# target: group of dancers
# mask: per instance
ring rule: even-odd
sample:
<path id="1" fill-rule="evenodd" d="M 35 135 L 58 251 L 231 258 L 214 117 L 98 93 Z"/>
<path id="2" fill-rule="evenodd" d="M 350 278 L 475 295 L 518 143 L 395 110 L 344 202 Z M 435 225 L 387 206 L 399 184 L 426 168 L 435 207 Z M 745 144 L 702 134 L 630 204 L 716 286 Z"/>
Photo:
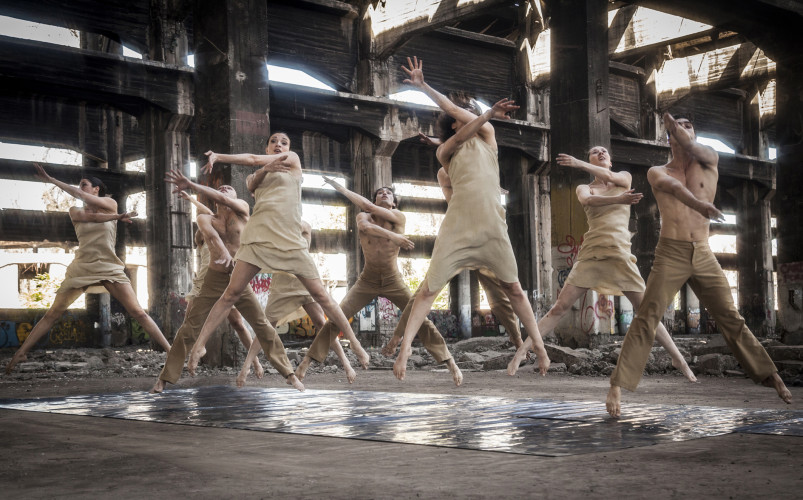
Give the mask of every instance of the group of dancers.
<path id="1" fill-rule="evenodd" d="M 174 185 L 174 192 L 199 206 L 197 244 L 201 249 L 201 265 L 188 300 L 185 319 L 171 346 L 152 319 L 139 306 L 114 249 L 117 220 L 129 222 L 134 213 L 118 214 L 116 203 L 105 195 L 105 185 L 94 177 L 82 179 L 78 188 L 52 178 L 37 164 L 37 175 L 83 201 L 84 207 L 69 210 L 80 244 L 52 307 L 36 325 L 5 369 L 9 374 L 68 307 L 87 287 L 99 284 L 106 288 L 168 353 L 165 365 L 151 391 L 157 393 L 179 380 L 186 357 L 188 373 L 194 375 L 210 335 L 228 317 L 249 353 L 235 383 L 242 387 L 252 367 L 259 378 L 265 373 L 257 358 L 260 349 L 288 384 L 303 392 L 305 374 L 313 361 L 323 362 L 331 349 L 337 353 L 351 384 L 357 376 L 336 337 L 342 331 L 361 366 L 367 369 L 370 357 L 352 331 L 348 319 L 379 295 L 387 298 L 403 311 L 399 324 L 381 354 L 392 356 L 398 351 L 392 372 L 403 381 L 413 340 L 418 337 L 437 362 L 445 364 L 458 387 L 464 378 L 439 332 L 426 317 L 438 292 L 462 269 L 477 269 L 494 313 L 505 326 L 517 350 L 506 371 L 512 376 L 532 350 L 542 376 L 551 365 L 541 336 L 550 333 L 576 300 L 590 289 L 602 294 L 625 295 L 637 309 L 611 379 L 606 408 L 614 418 L 620 415 L 621 388 L 636 390 L 655 339 L 668 351 L 674 365 L 689 381 L 697 381 L 660 320 L 668 303 L 686 280 L 716 321 L 733 354 L 754 382 L 774 388 L 785 403 L 792 400 L 771 359 L 737 312 L 726 279 L 708 245 L 709 220 L 723 217 L 713 204 L 717 183 L 717 152 L 697 142 L 690 120 L 663 115 L 673 160 L 649 170 L 648 177 L 663 220 L 653 268 L 645 287 L 630 250 L 629 208 L 643 197 L 632 189 L 630 173 L 613 171 L 609 152 L 601 145 L 591 148 L 585 161 L 559 153 L 555 163 L 592 174 L 593 181 L 576 189 L 590 224 L 576 261 L 554 305 L 538 323 L 518 279 L 516 262 L 501 203 L 497 145 L 491 119 L 503 120 L 519 106 L 504 98 L 484 112 L 463 95 L 445 96 L 425 83 L 422 60 L 407 58 L 405 82 L 424 92 L 442 109 L 438 139 L 422 137 L 437 147 L 436 156 L 441 166 L 437 178 L 448 204 L 435 244 L 427 275 L 414 295 L 406 286 L 396 264 L 400 250 L 415 246 L 405 235 L 405 218 L 390 187 L 379 188 L 370 200 L 325 177 L 326 181 L 361 210 L 356 221 L 365 264 L 357 281 L 338 306 L 327 292 L 308 249 L 311 229 L 301 218 L 302 165 L 286 134 L 278 131 L 269 137 L 264 155 L 208 153 L 203 172 L 209 174 L 218 162 L 254 167 L 245 184 L 256 199 L 253 212 L 230 185 L 214 189 L 194 182 L 176 170 L 168 173 L 165 181 Z M 274 327 L 308 313 L 318 332 L 304 359 L 294 371 Z M 259 272 L 273 273 L 269 302 L 263 311 L 248 282 Z M 214 212 L 189 197 L 190 190 L 205 196 L 217 206 Z M 245 317 L 257 336 L 254 343 L 241 320 Z M 527 338 L 522 339 L 518 321 L 526 328 Z"/>

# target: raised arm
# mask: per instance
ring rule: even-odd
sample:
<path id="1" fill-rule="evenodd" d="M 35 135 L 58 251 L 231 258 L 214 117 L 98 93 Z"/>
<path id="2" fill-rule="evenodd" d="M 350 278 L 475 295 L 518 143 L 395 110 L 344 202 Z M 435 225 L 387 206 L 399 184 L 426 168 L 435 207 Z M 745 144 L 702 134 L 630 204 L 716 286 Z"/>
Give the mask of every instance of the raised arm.
<path id="1" fill-rule="evenodd" d="M 102 197 L 89 193 L 83 191 L 77 187 L 63 182 L 49 175 L 39 163 L 33 163 L 36 170 L 36 176 L 43 181 L 53 184 L 72 196 L 81 200 L 89 207 L 107 212 L 111 212 L 115 213 L 117 210 L 117 205 L 116 201 L 108 197 Z"/>
<path id="2" fill-rule="evenodd" d="M 653 167 L 648 170 L 648 180 L 653 189 L 667 193 L 673 196 L 681 202 L 699 213 L 709 219 L 717 221 L 724 221 L 724 216 L 712 203 L 700 200 L 681 182 L 677 179 L 667 174 L 663 167 Z"/>
<path id="3" fill-rule="evenodd" d="M 291 151 L 286 153 L 267 155 L 241 154 L 222 154 L 216 153 L 210 150 L 205 153 L 207 157 L 208 161 L 202 169 L 203 173 L 207 174 L 211 173 L 215 163 L 219 162 L 231 164 L 235 164 L 255 167 L 265 165 L 273 162 L 278 158 L 285 157 L 282 163 L 288 167 L 288 171 L 296 168 L 300 170 L 301 168 L 300 160 L 297 154 Z"/>
<path id="4" fill-rule="evenodd" d="M 185 191 L 181 190 L 178 194 L 180 198 L 190 201 L 195 207 L 198 215 L 204 214 L 205 215 L 213 215 L 214 213 L 210 208 L 205 205 L 194 198 Z"/>
<path id="5" fill-rule="evenodd" d="M 463 123 L 467 123 L 476 118 L 476 115 L 470 111 L 454 104 L 449 98 L 431 87 L 424 81 L 423 70 L 423 60 L 418 60 L 416 56 L 411 60 L 408 56 L 407 60 L 408 64 L 407 68 L 403 64 L 402 69 L 409 77 L 402 82 L 413 86 L 425 93 L 446 113 L 453 118 Z M 493 134 L 493 127 L 487 123 L 480 133 L 485 141 L 488 137 Z"/>
<path id="6" fill-rule="evenodd" d="M 197 218 L 197 224 L 203 236 L 205 243 L 208 247 L 214 263 L 222 266 L 229 267 L 233 264 L 233 258 L 223 242 L 219 234 L 214 228 L 212 224 L 212 215 L 199 215 Z"/>
<path id="7" fill-rule="evenodd" d="M 373 236 L 386 238 L 401 248 L 408 250 L 414 249 L 414 243 L 403 235 L 395 233 L 382 227 L 371 221 L 369 213 L 362 212 L 357 215 L 357 223 L 358 231 Z"/>
<path id="8" fill-rule="evenodd" d="M 718 161 L 718 154 L 713 148 L 699 143 L 692 136 L 689 130 L 677 123 L 670 113 L 663 113 L 663 120 L 665 127 L 668 132 L 686 152 L 696 158 L 702 166 L 710 168 L 716 168 Z"/>
<path id="9" fill-rule="evenodd" d="M 269 155 L 274 156 L 273 160 L 264 165 L 253 173 L 248 176 L 246 180 L 246 188 L 253 194 L 262 182 L 267 174 L 271 172 L 282 172 L 286 173 L 290 172 L 291 168 L 286 162 L 289 158 L 289 153 L 285 153 L 280 155 Z"/>
<path id="10" fill-rule="evenodd" d="M 105 213 L 89 212 L 75 207 L 71 207 L 70 212 L 70 218 L 75 222 L 86 222 L 103 223 L 109 221 L 122 221 L 130 224 L 134 221 L 131 220 L 138 215 L 136 211 L 132 211 L 124 213 Z"/>
<path id="11" fill-rule="evenodd" d="M 576 192 L 578 199 L 583 206 L 601 206 L 617 204 L 633 205 L 638 203 L 643 197 L 643 193 L 636 193 L 631 189 L 615 196 L 595 195 L 589 185 L 581 185 L 577 187 Z"/>
<path id="12" fill-rule="evenodd" d="M 362 210 L 382 219 L 395 224 L 400 224 L 406 222 L 400 212 L 378 206 L 366 198 L 346 188 L 339 184 L 333 179 L 323 175 L 324 181 L 335 188 L 338 192 L 342 194 L 358 207 Z"/>
<path id="13" fill-rule="evenodd" d="M 621 187 L 629 188 L 632 181 L 631 175 L 627 172 L 614 172 L 610 169 L 594 165 L 578 159 L 566 154 L 558 154 L 556 161 L 559 165 L 583 170 L 605 182 L 609 182 Z"/>
<path id="14" fill-rule="evenodd" d="M 241 217 L 249 217 L 249 207 L 246 201 L 227 196 L 215 189 L 193 182 L 185 176 L 179 171 L 175 169 L 166 173 L 165 181 L 175 185 L 172 193 L 177 193 L 187 189 L 191 189 L 200 194 L 203 194 L 216 203 L 228 207 Z"/>
<path id="15" fill-rule="evenodd" d="M 456 133 L 437 148 L 436 155 L 441 164 L 448 170 L 448 165 L 451 157 L 460 145 L 464 143 L 480 130 L 490 119 L 509 119 L 506 113 L 519 108 L 513 101 L 506 98 L 497 102 L 490 109 L 478 116 L 459 129 Z M 492 135 L 491 140 L 486 142 L 496 149 L 496 142 Z"/>

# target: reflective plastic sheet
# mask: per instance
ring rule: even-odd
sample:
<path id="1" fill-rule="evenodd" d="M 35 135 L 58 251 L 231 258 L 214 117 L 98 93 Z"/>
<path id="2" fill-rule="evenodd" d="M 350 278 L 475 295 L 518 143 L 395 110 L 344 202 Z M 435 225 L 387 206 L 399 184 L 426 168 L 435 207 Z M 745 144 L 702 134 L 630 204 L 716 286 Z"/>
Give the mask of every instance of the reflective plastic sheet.
<path id="1" fill-rule="evenodd" d="M 81 415 L 189 425 L 336 437 L 536 455 L 559 456 L 598 452 L 713 436 L 737 432 L 803 436 L 803 411 L 742 409 L 696 406 L 627 404 L 620 419 L 609 419 L 602 401 L 563 401 L 502 398 L 498 397 L 351 391 L 308 390 L 302 394 L 291 389 L 235 388 L 224 386 L 169 390 L 159 395 L 136 392 L 28 400 L 0 400 L 0 408 L 61 414 Z"/>

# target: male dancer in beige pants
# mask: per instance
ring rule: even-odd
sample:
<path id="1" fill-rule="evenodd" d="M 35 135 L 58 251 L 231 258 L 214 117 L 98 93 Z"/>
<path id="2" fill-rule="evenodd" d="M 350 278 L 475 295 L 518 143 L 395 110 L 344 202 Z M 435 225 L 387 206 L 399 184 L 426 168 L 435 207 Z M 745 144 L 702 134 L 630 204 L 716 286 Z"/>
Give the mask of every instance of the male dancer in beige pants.
<path id="1" fill-rule="evenodd" d="M 783 401 L 791 404 L 791 394 L 777 373 L 777 369 L 765 350 L 750 331 L 733 303 L 729 285 L 715 257 L 708 246 L 709 219 L 722 220 L 724 215 L 713 205 L 718 179 L 718 154 L 711 148 L 697 142 L 691 121 L 684 118 L 675 119 L 666 112 L 663 118 L 669 139 L 673 159 L 666 165 L 652 168 L 647 172 L 661 215 L 661 230 L 653 266 L 647 282 L 644 298 L 626 335 L 616 368 L 612 374 L 606 403 L 607 411 L 614 417 L 620 417 L 621 386 L 633 392 L 639 383 L 655 337 L 655 329 L 670 301 L 681 286 L 688 280 L 692 289 L 714 318 L 726 342 L 740 364 L 755 382 L 774 388 Z"/>
<path id="2" fill-rule="evenodd" d="M 176 383 L 180 377 L 186 355 L 198 337 L 202 326 L 211 309 L 226 289 L 233 262 L 232 257 L 240 246 L 240 235 L 249 217 L 249 205 L 243 200 L 237 199 L 236 191 L 230 186 L 226 185 L 217 190 L 192 182 L 177 170 L 167 173 L 167 181 L 176 185 L 174 192 L 190 189 L 203 193 L 217 203 L 218 210 L 216 215 L 198 215 L 198 224 L 210 251 L 210 263 L 200 291 L 187 310 L 184 322 L 177 333 L 162 371 L 151 392 L 158 393 L 163 391 L 167 383 Z M 295 375 L 278 334 L 268 322 L 256 296 L 249 285 L 236 301 L 235 306 L 254 329 L 259 342 L 271 363 L 290 385 L 302 392 L 305 388 Z M 280 164 L 284 156 L 273 163 Z"/>
<path id="3" fill-rule="evenodd" d="M 375 193 L 373 202 L 341 186 L 328 177 L 325 181 L 364 211 L 357 214 L 357 224 L 365 262 L 365 266 L 355 285 L 351 287 L 340 305 L 346 317 L 351 317 L 378 296 L 384 296 L 400 308 L 404 308 L 412 296 L 398 269 L 397 259 L 400 248 L 413 249 L 413 243 L 403 236 L 406 219 L 396 207 L 395 193 L 389 188 L 381 188 Z M 419 338 L 438 363 L 446 363 L 456 385 L 462 384 L 462 374 L 450 354 L 443 338 L 431 322 L 425 321 L 418 333 Z M 339 333 L 330 322 L 317 335 L 305 358 L 296 370 L 296 374 L 302 381 L 312 360 L 322 362 L 326 357 L 332 338 Z"/>

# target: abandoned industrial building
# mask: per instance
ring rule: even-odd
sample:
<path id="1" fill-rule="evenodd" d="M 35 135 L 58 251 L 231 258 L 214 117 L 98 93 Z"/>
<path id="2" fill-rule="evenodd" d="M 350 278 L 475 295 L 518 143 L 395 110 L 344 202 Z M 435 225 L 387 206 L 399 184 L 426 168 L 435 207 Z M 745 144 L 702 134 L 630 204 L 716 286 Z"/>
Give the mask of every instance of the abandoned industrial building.
<path id="1" fill-rule="evenodd" d="M 37 412 L 122 418 L 125 426 L 188 423 L 199 428 L 271 430 L 265 446 L 307 450 L 292 460 L 316 462 L 322 483 L 306 484 L 292 463 L 276 465 L 283 474 L 269 487 L 232 464 L 227 471 L 241 486 L 216 478 L 202 495 L 362 498 L 499 495 L 486 471 L 462 483 L 429 475 L 439 467 L 447 477 L 480 462 L 488 472 L 533 468 L 558 497 L 612 496 L 625 475 L 610 464 L 592 474 L 597 489 L 563 488 L 568 472 L 548 480 L 544 456 L 588 469 L 601 452 L 643 468 L 654 452 L 664 458 L 697 454 L 684 441 L 724 440 L 704 447 L 705 463 L 739 458 L 719 490 L 695 490 L 715 466 L 673 463 L 666 477 L 635 489 L 633 495 L 790 496 L 803 485 L 799 471 L 786 465 L 803 451 L 800 384 L 803 371 L 803 57 L 803 0 L 784 0 L 105 0 L 19 2 L 0 0 L 0 82 L 0 363 L 10 368 L 0 382 L 0 422 L 44 451 L 52 437 L 32 438 L 38 427 L 55 426 L 54 434 L 76 433 L 75 455 L 93 446 L 80 421 L 48 420 Z M 309 250 L 300 234 L 292 236 L 319 274 L 322 292 L 340 304 L 350 325 L 337 358 L 313 344 L 325 315 L 337 326 L 341 313 L 301 280 L 322 307 L 272 321 L 285 348 L 269 352 L 261 325 L 223 322 L 203 346 L 185 345 L 192 375 L 201 353 L 201 375 L 147 394 L 179 335 L 207 268 L 217 273 L 218 243 L 200 242 L 217 234 L 225 254 L 233 236 L 207 222 L 230 209 L 225 185 L 242 201 L 243 246 L 251 243 L 267 183 L 248 179 L 286 175 L 296 154 L 301 203 L 289 200 L 261 224 L 280 226 L 296 209 L 311 226 Z M 705 239 L 677 238 L 712 251 L 728 285 L 684 278 L 665 309 L 654 312 L 660 346 L 650 352 L 640 390 L 624 394 L 620 430 L 612 430 L 604 402 L 609 386 L 629 388 L 626 360 L 652 290 L 671 281 L 653 265 L 665 257 L 668 227 L 704 227 Z M 596 214 L 583 197 L 609 193 L 615 187 L 621 249 L 635 258 L 636 288 L 607 289 L 578 280 Z M 709 175 L 697 186 L 682 184 L 692 198 L 710 189 L 715 215 L 670 211 L 668 198 L 690 207 L 686 194 L 667 194 L 654 177 L 685 148 L 683 123 L 714 162 L 692 161 Z M 89 227 L 103 227 L 110 258 L 126 265 L 120 279 L 73 284 L 76 301 L 48 317 L 59 286 L 72 280 Z M 490 224 L 502 229 L 503 251 L 479 242 L 489 265 L 463 265 L 440 292 L 429 290 L 446 246 Z M 148 486 L 79 485 L 74 475 L 59 472 L 62 484 L 36 485 L 2 472 L 2 484 L 22 498 L 68 494 L 135 497 L 163 492 L 163 478 Z M 486 187 L 502 215 L 491 220 L 469 210 L 468 191 L 451 200 L 466 177 L 448 169 L 459 148 L 468 147 L 467 126 L 488 145 L 462 157 L 493 157 L 489 182 L 470 181 L 478 208 Z M 406 478 L 425 475 L 422 483 L 395 496 L 390 488 L 406 483 L 390 465 L 375 467 L 372 490 L 323 485 L 341 478 L 335 452 L 313 452 L 332 445 L 363 469 L 376 465 L 357 450 L 364 445 L 388 458 L 404 455 Z M 238 230 L 231 256 L 254 270 L 248 292 L 264 311 L 284 269 L 246 256 Z M 271 361 L 260 379 L 229 376 L 243 364 L 253 332 Z M 466 123 L 452 116 L 458 142 L 440 136 L 443 105 L 438 92 L 473 110 Z M 734 341 L 716 303 L 732 299 L 752 339 Z M 92 211 L 99 184 L 109 191 L 108 217 L 81 219 L 73 205 Z M 217 459 L 187 458 L 186 485 L 207 476 Z M 405 351 L 407 314 L 416 331 L 425 300 L 435 300 L 412 351 Z M 350 310 L 366 269 L 377 273 L 376 295 Z M 533 334 L 535 357 L 519 348 L 554 305 L 555 326 Z M 390 270 L 378 271 L 373 239 L 391 242 Z M 763 450 L 768 463 L 751 465 L 762 477 L 742 484 L 751 449 Z M 463 457 L 403 447 L 407 443 L 473 450 Z M 385 271 L 404 279 L 402 301 L 390 298 Z M 190 429 L 163 431 L 189 450 L 196 445 Z M 0 456 L 13 461 L 29 444 L 15 437 Z M 209 444 L 263 439 L 209 434 Z M 522 477 L 505 494 L 533 494 Z M 236 154 L 281 160 L 251 165 Z M 227 276 L 209 305 L 226 300 Z M 752 364 L 757 351 L 766 357 L 770 373 Z M 84 269 L 107 273 L 100 260 L 86 261 Z M 238 464 L 234 453 L 219 448 L 219 460 Z M 13 357 L 33 332 L 26 359 Z M 272 150 L 268 139 L 278 133 L 287 143 Z M 519 283 L 528 311 L 521 310 L 513 282 Z M 146 466 L 149 476 L 164 470 L 158 459 Z M 600 181 L 600 164 L 620 177 Z M 93 452 L 83 463 L 94 467 L 105 458 Z M 555 305 L 562 291 L 577 301 Z M 731 401 L 706 399 L 719 390 Z M 271 194 L 293 193 L 292 183 Z M 669 477 L 688 475 L 682 486 Z M 342 476 L 359 482 L 356 470 Z M 271 459 L 287 460 L 276 448 Z"/>

